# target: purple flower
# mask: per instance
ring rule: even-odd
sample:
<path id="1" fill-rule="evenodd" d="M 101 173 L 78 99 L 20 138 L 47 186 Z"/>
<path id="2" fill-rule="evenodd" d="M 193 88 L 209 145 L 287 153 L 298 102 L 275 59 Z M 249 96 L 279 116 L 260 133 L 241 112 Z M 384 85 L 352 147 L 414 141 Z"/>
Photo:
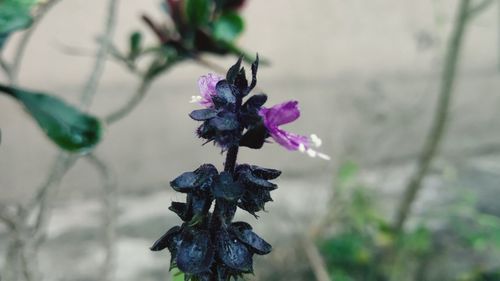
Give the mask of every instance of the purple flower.
<path id="1" fill-rule="evenodd" d="M 288 132 L 278 127 L 292 122 L 300 117 L 300 111 L 298 107 L 298 101 L 288 101 L 269 108 L 262 107 L 259 112 L 260 117 L 261 116 L 270 136 L 279 144 L 289 150 L 294 151 L 298 150 L 301 152 L 306 152 L 309 156 L 314 157 L 318 156 L 329 161 L 330 157 L 322 153 L 315 151 L 312 147 L 313 145 L 317 147 L 321 146 L 321 140 L 314 134 L 309 137 Z"/>
<path id="2" fill-rule="evenodd" d="M 200 91 L 200 96 L 192 96 L 191 103 L 198 103 L 205 107 L 212 107 L 213 105 L 212 97 L 216 94 L 216 86 L 218 82 L 225 78 L 216 74 L 210 73 L 209 74 L 202 76 L 198 80 L 198 84 Z"/>

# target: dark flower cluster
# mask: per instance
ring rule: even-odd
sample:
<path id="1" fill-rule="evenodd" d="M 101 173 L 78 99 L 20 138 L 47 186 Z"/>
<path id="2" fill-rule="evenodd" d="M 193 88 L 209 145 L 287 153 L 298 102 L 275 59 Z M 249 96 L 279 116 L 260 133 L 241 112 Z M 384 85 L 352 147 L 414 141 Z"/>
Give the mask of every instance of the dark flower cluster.
<path id="1" fill-rule="evenodd" d="M 239 147 L 243 145 L 255 148 L 261 147 L 268 135 L 258 111 L 267 99 L 263 94 L 250 96 L 243 104 L 243 100 L 255 86 L 258 63 L 257 59 L 252 66 L 252 81 L 248 83 L 240 59 L 228 72 L 226 78 L 219 81 L 214 87 L 216 93 L 210 97 L 211 103 L 206 102 L 207 108 L 193 111 L 190 115 L 192 119 L 204 122 L 198 130 L 198 135 L 208 141 L 212 141 L 228 152 L 223 171 L 219 171 L 213 164 L 205 164 L 191 172 L 185 172 L 169 184 L 175 191 L 186 194 L 186 202 L 172 202 L 169 209 L 177 214 L 184 223 L 180 226 L 176 226 L 168 230 L 152 247 L 153 252 L 168 248 L 171 254 L 170 268 L 177 268 L 185 274 L 185 280 L 208 281 L 226 281 L 239 278 L 243 274 L 253 272 L 253 254 L 264 255 L 271 251 L 271 245 L 254 233 L 251 226 L 245 222 L 232 222 L 238 207 L 254 215 L 264 209 L 266 202 L 273 201 L 269 193 L 278 187 L 270 181 L 280 176 L 281 171 L 245 164 L 235 164 Z"/>
<path id="2" fill-rule="evenodd" d="M 197 130 L 198 136 L 205 139 L 209 142 L 213 141 L 217 145 L 225 150 L 238 145 L 253 148 L 261 148 L 265 140 L 269 135 L 263 124 L 259 111 L 267 100 L 267 96 L 263 94 L 254 95 L 247 99 L 246 102 L 242 103 L 243 98 L 247 96 L 256 85 L 256 77 L 258 66 L 258 58 L 252 65 L 252 79 L 249 85 L 243 68 L 240 69 L 241 65 L 241 59 L 229 70 L 226 79 L 218 82 L 215 88 L 214 94 L 210 96 L 211 102 L 207 108 L 193 111 L 190 115 L 192 119 L 204 122 Z"/>
<path id="3" fill-rule="evenodd" d="M 212 164 L 204 164 L 193 172 L 186 172 L 170 183 L 176 191 L 187 194 L 186 203 L 178 202 L 172 202 L 170 209 L 178 215 L 184 222 L 181 226 L 176 226 L 172 228 L 156 242 L 151 249 L 157 251 L 168 248 L 172 256 L 170 268 L 176 267 L 186 274 L 186 280 L 227 280 L 231 277 L 236 277 L 253 271 L 252 258 L 254 254 L 263 255 L 271 252 L 271 245 L 254 233 L 251 226 L 244 222 L 232 222 L 237 206 L 254 214 L 263 209 L 266 202 L 271 200 L 269 191 L 276 188 L 275 184 L 269 182 L 268 179 L 274 179 L 280 175 L 280 171 L 245 165 L 236 166 L 238 173 L 234 176 L 225 171 L 219 173 Z M 216 205 L 213 214 L 209 210 L 214 201 Z"/>
<path id="4" fill-rule="evenodd" d="M 271 246 L 252 231 L 252 227 L 244 222 L 232 222 L 238 207 L 257 217 L 257 212 L 264 210 L 266 202 L 273 201 L 269 193 L 278 187 L 270 181 L 280 176 L 281 171 L 245 164 L 236 164 L 239 148 L 243 146 L 255 149 L 261 148 L 269 137 L 288 150 L 306 153 L 310 156 L 329 160 L 329 156 L 313 149 L 321 145 L 321 140 L 314 134 L 309 137 L 284 131 L 280 126 L 295 121 L 300 115 L 297 101 L 290 101 L 267 108 L 263 106 L 267 99 L 265 94 L 250 95 L 257 82 L 257 73 L 259 61 L 258 57 L 251 65 L 252 75 L 250 83 L 247 79 L 241 58 L 228 71 L 225 78 L 212 73 L 201 77 L 198 81 L 201 96 L 192 96 L 192 101 L 205 107 L 189 113 L 191 118 L 202 123 L 197 130 L 198 136 L 220 147 L 227 154 L 223 172 L 211 164 L 204 164 L 194 171 L 184 173 L 169 183 L 175 191 L 186 194 L 186 202 L 173 202 L 169 209 L 182 218 L 183 224 L 170 229 L 153 245 L 152 250 L 159 251 L 168 248 L 171 253 L 171 268 L 176 267 L 185 274 L 185 280 L 200 281 L 227 281 L 232 278 L 236 279 L 243 274 L 253 272 L 253 254 L 263 255 L 271 252 Z"/>

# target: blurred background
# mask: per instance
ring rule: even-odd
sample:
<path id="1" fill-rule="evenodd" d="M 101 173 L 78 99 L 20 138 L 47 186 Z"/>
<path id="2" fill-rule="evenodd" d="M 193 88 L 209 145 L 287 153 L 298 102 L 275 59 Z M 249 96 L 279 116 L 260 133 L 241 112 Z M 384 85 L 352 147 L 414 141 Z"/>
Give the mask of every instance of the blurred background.
<path id="1" fill-rule="evenodd" d="M 237 44 L 271 61 L 259 70 L 258 87 L 269 96 L 269 105 L 292 99 L 300 100 L 301 119 L 286 127 L 291 131 L 306 135 L 314 133 L 324 139 L 321 151 L 331 156 L 331 161 L 310 158 L 303 154 L 290 152 L 275 144 L 268 144 L 258 151 L 243 149 L 239 161 L 283 170 L 271 203 L 257 220 L 252 216 L 239 211 L 238 217 L 251 223 L 259 234 L 274 246 L 271 254 L 256 258 L 255 274 L 247 280 L 320 280 L 371 280 L 500 280 L 500 39 L 500 4 L 493 0 L 466 23 L 455 80 L 442 141 L 422 181 L 402 234 L 391 230 L 404 192 L 416 170 L 434 118 L 441 90 L 444 65 L 450 49 L 448 41 L 455 31 L 461 0 L 349 0 L 318 0 L 314 1 L 277 0 L 273 1 L 248 1 L 241 12 L 245 20 L 245 30 Z M 148 248 L 167 229 L 181 221 L 168 209 L 171 201 L 183 199 L 169 187 L 169 180 L 204 163 L 223 163 L 219 148 L 203 144 L 194 134 L 197 124 L 186 115 L 199 106 L 189 103 L 191 96 L 198 94 L 197 78 L 214 70 L 191 61 L 174 66 L 155 81 L 139 107 L 117 124 L 106 128 L 102 143 L 95 149 L 112 171 L 117 184 L 117 202 L 115 280 L 169 280 L 169 252 L 152 253 Z M 53 7 L 38 25 L 26 50 L 18 81 L 23 87 L 51 93 L 75 105 L 94 62 L 93 54 L 106 19 L 107 2 L 95 0 L 63 0 Z M 102 182 L 100 174 L 87 161 L 79 161 L 61 181 L 47 233 L 47 240 L 40 248 L 38 264 L 45 280 L 100 280 L 99 269 L 106 256 L 102 238 Z M 0 126 L 2 133 L 0 152 L 0 202 L 7 205 L 26 204 L 44 181 L 59 151 L 15 101 L 0 95 Z M 109 60 L 90 112 L 100 117 L 126 103 L 140 82 L 122 64 Z M 116 31 L 112 41 L 117 48 L 125 51 L 131 31 L 142 31 L 145 43 L 154 44 L 157 39 L 140 18 L 143 13 L 160 22 L 165 17 L 158 0 L 119 1 Z M 9 230 L 0 224 L 0 263 L 8 254 Z M 226 69 L 235 62 L 235 57 L 207 55 L 205 59 Z M 22 33 L 16 33 L 2 52 L 6 58 L 14 54 Z M 479 0 L 470 5 L 482 5 Z"/>

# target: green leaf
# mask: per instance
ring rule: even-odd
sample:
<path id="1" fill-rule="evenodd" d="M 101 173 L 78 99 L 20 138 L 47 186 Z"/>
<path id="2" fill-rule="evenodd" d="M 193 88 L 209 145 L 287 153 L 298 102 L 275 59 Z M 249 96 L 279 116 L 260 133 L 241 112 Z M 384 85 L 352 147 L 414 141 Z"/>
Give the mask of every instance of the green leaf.
<path id="1" fill-rule="evenodd" d="M 185 280 L 185 276 L 184 275 L 179 269 L 175 268 L 174 268 L 171 273 L 172 277 L 172 281 L 183 281 Z"/>
<path id="2" fill-rule="evenodd" d="M 136 31 L 132 33 L 129 40 L 130 40 L 129 45 L 130 50 L 129 51 L 129 59 L 135 60 L 137 57 L 140 53 L 142 49 L 142 35 L 141 33 Z"/>
<path id="3" fill-rule="evenodd" d="M 31 13 L 30 13 L 32 6 L 37 2 L 34 0 L 0 0 L 0 48 L 2 48 L 11 33 L 21 29 L 27 28 L 31 25 L 32 21 Z"/>
<path id="4" fill-rule="evenodd" d="M 342 164 L 338 171 L 337 175 L 339 183 L 345 185 L 352 181 L 357 176 L 358 172 L 358 166 L 355 164 L 351 162 L 347 162 L 347 163 Z"/>
<path id="5" fill-rule="evenodd" d="M 232 12 L 228 12 L 223 14 L 214 24 L 213 29 L 213 35 L 216 40 L 220 40 L 230 42 L 234 41 L 244 30 L 244 22 L 242 18 L 236 13 Z"/>
<path id="6" fill-rule="evenodd" d="M 98 119 L 83 112 L 72 106 L 67 104 L 59 99 L 42 93 L 37 93 L 6 86 L 0 85 L 0 91 L 8 94 L 23 104 L 29 114 L 35 119 L 46 135 L 62 149 L 73 152 L 81 152 L 92 148 L 98 143 L 101 137 L 102 126 Z"/>
<path id="7" fill-rule="evenodd" d="M 196 27 L 201 26 L 207 24 L 210 16 L 211 0 L 187 0 L 185 3 L 185 11 L 188 22 L 192 25 Z"/>

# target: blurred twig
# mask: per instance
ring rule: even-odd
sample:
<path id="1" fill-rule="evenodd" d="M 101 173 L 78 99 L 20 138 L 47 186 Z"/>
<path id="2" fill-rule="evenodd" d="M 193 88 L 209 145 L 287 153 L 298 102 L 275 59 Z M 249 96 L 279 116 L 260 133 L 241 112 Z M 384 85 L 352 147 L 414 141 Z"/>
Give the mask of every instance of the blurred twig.
<path id="1" fill-rule="evenodd" d="M 418 193 L 422 187 L 422 182 L 429 169 L 430 165 L 436 154 L 442 141 L 444 133 L 448 120 L 450 104 L 456 78 L 456 75 L 460 53 L 469 17 L 471 14 L 471 0 L 461 0 L 459 6 L 453 30 L 450 38 L 448 44 L 442 77 L 438 103 L 436 109 L 433 122 L 427 137 L 422 152 L 419 157 L 416 169 L 405 189 L 402 201 L 398 207 L 394 224 L 394 229 L 398 234 L 402 230 Z"/>
<path id="2" fill-rule="evenodd" d="M 499 72 L 500 70 L 500 0 L 498 0 L 497 3 L 497 61 L 498 65 L 497 65 Z"/>
<path id="3" fill-rule="evenodd" d="M 324 261 L 321 255 L 316 246 L 312 240 L 308 235 L 305 235 L 302 242 L 307 258 L 310 264 L 317 281 L 331 281 Z"/>
<path id="4" fill-rule="evenodd" d="M 58 187 L 60 182 L 69 169 L 77 162 L 79 155 L 70 155 L 61 151 L 56 159 L 47 179 L 38 190 L 37 194 L 31 201 L 23 214 L 16 217 L 14 221 L 7 221 L 11 231 L 12 241 L 9 247 L 10 251 L 6 257 L 6 271 L 10 267 L 19 268 L 24 277 L 27 281 L 39 279 L 36 264 L 37 253 L 38 249 L 45 239 L 46 231 L 50 217 L 52 207 L 52 203 L 56 196 Z M 102 76 L 104 67 L 104 62 L 109 51 L 109 43 L 113 34 L 115 25 L 117 4 L 118 0 L 109 0 L 108 16 L 105 27 L 104 37 L 97 55 L 95 64 L 82 92 L 81 99 L 81 106 L 88 107 L 97 90 L 98 82 Z M 50 0 L 41 6 L 34 18 L 33 26 L 24 34 L 20 42 L 12 65 L 9 72 L 10 76 L 11 84 L 15 84 L 17 79 L 20 65 L 26 48 L 30 38 L 33 33 L 36 26 L 48 10 L 60 0 Z M 19 271 L 3 273 L 3 281 L 17 281 Z M 36 218 L 32 227 L 29 221 L 30 213 L 35 213 Z M 114 253 L 109 250 L 110 256 Z"/>
<path id="5" fill-rule="evenodd" d="M 105 260 L 102 266 L 100 280 L 105 281 L 109 281 L 113 280 L 116 267 L 116 241 L 117 237 L 116 230 L 117 200 L 117 188 L 116 179 L 112 172 L 103 160 L 91 153 L 87 158 L 96 168 L 102 177 L 103 194 L 102 198 L 103 202 L 103 244 L 106 250 L 106 255 Z"/>
<path id="6" fill-rule="evenodd" d="M 197 63 L 214 71 L 222 75 L 225 74 L 227 70 L 224 68 L 201 57 L 199 56 L 197 56 L 192 59 Z"/>
<path id="7" fill-rule="evenodd" d="M 494 3 L 495 0 L 482 0 L 482 1 L 474 5 L 471 5 L 467 16 L 467 20 L 469 20 L 473 18 L 475 16 L 479 14 L 485 9 L 489 6 Z"/>
<path id="8" fill-rule="evenodd" d="M 33 18 L 33 23 L 31 27 L 27 30 L 25 32 L 21 38 L 16 50 L 12 64 L 10 68 L 10 76 L 11 84 L 16 84 L 17 82 L 19 72 L 22 61 L 24 54 L 32 35 L 36 29 L 43 18 L 48 12 L 53 7 L 62 0 L 48 0 L 39 7 Z"/>
<path id="9" fill-rule="evenodd" d="M 8 208 L 9 207 L 4 204 L 0 203 L 0 221 L 1 221 L 11 228 L 13 227 L 15 223 L 15 219 L 11 214 L 8 209 Z"/>
<path id="10" fill-rule="evenodd" d="M 29 208 L 35 208 L 38 204 L 38 212 L 33 231 L 34 240 L 37 247 L 43 242 L 50 217 L 53 201 L 57 193 L 57 188 L 65 174 L 66 174 L 77 161 L 77 157 L 73 155 L 68 155 L 61 152 L 57 158 L 53 166 L 45 183 L 39 188 L 36 196 L 32 201 Z"/>
<path id="11" fill-rule="evenodd" d="M 0 66 L 7 77 L 7 79 L 12 80 L 12 76 L 11 67 L 4 59 L 0 57 Z"/>
<path id="12" fill-rule="evenodd" d="M 94 66 L 86 83 L 82 92 L 80 101 L 83 108 L 87 108 L 90 104 L 93 98 L 97 91 L 98 84 L 104 72 L 105 65 L 107 60 L 107 57 L 110 52 L 112 44 L 111 39 L 113 36 L 116 26 L 116 21 L 118 4 L 118 0 L 110 0 L 108 4 L 108 10 L 107 19 L 104 26 L 104 33 L 100 39 L 100 46 L 96 56 Z"/>
<path id="13" fill-rule="evenodd" d="M 139 86 L 136 91 L 132 96 L 130 100 L 127 101 L 125 105 L 108 115 L 104 118 L 105 124 L 111 124 L 116 122 L 120 120 L 129 114 L 143 99 L 152 83 L 152 78 L 145 77 L 142 78 Z"/>
<path id="14" fill-rule="evenodd" d="M 497 142 L 493 143 L 488 143 L 475 147 L 466 147 L 468 146 L 454 148 L 442 153 L 442 157 L 448 160 L 456 161 L 468 158 L 484 156 L 486 155 L 499 154 L 500 152 L 500 143 Z M 376 161 L 371 161 L 363 166 L 370 168 L 376 168 L 385 167 L 398 166 L 406 164 L 410 162 L 414 159 L 418 157 L 418 153 L 408 153 L 400 155 L 391 157 L 386 157 Z"/>

